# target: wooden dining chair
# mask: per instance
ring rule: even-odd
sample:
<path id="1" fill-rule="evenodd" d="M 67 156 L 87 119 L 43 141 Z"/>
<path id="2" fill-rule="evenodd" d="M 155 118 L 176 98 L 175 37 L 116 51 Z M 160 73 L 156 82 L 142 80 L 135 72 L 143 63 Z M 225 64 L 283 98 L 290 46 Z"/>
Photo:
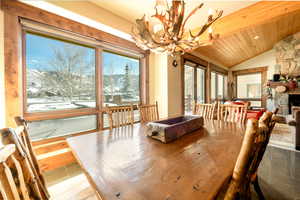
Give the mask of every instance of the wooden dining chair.
<path id="1" fill-rule="evenodd" d="M 250 185 L 253 184 L 256 191 L 260 199 L 265 199 L 258 183 L 257 170 L 262 159 L 270 137 L 271 131 L 270 127 L 271 125 L 273 113 L 271 112 L 265 112 L 258 122 L 256 119 L 249 119 L 247 123 L 246 130 L 241 149 L 236 162 L 234 169 L 233 174 L 227 188 L 224 198 L 217 198 L 219 199 L 232 200 L 241 199 L 246 200 L 251 199 L 251 194 Z"/>
<path id="2" fill-rule="evenodd" d="M 21 143 L 28 155 L 29 159 L 33 166 L 35 170 L 34 170 L 39 179 L 42 184 L 44 188 L 46 188 L 46 184 L 40 168 L 38 162 L 35 152 L 34 152 L 32 143 L 30 139 L 28 129 L 28 125 L 25 119 L 19 116 L 18 116 L 14 118 L 16 123 L 18 127 L 16 128 L 12 134 L 13 134 L 17 135 L 14 137 L 19 140 L 20 144 Z M 46 190 L 45 190 L 46 192 L 48 191 Z"/>
<path id="3" fill-rule="evenodd" d="M 0 187 L 2 199 L 15 200 L 23 200 L 21 199 L 30 200 L 34 200 L 38 199 L 42 200 L 46 200 L 50 199 L 48 192 L 44 185 L 41 181 L 26 149 L 18 136 L 13 129 L 6 129 L 0 129 L 0 147 L 1 151 L 0 174 Z"/>
<path id="4" fill-rule="evenodd" d="M 105 112 L 108 114 L 110 129 L 117 128 L 123 126 L 129 125 L 133 125 L 134 121 L 133 109 L 133 105 L 129 105 L 131 106 L 114 106 L 108 107 L 108 105 L 105 109 Z"/>
<path id="5" fill-rule="evenodd" d="M 157 102 L 154 104 L 149 104 L 143 105 L 139 105 L 140 117 L 141 122 L 147 122 L 159 120 L 158 104 Z"/>
<path id="6" fill-rule="evenodd" d="M 232 105 L 220 104 L 220 102 L 217 106 L 217 120 L 220 120 L 229 122 L 244 123 L 246 122 L 247 110 L 247 105 Z"/>
<path id="7" fill-rule="evenodd" d="M 193 115 L 199 115 L 206 119 L 213 119 L 214 117 L 215 110 L 216 104 L 199 104 L 195 103 L 194 106 L 193 111 Z"/>

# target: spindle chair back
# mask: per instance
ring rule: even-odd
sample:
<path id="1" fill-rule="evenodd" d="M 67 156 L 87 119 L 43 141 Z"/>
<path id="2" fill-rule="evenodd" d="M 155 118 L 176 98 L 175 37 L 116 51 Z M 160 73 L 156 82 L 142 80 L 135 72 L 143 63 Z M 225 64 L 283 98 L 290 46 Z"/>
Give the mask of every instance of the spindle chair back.
<path id="1" fill-rule="evenodd" d="M 33 149 L 33 146 L 29 136 L 28 127 L 27 121 L 23 118 L 19 116 L 18 116 L 14 118 L 16 123 L 18 127 L 16 128 L 12 134 L 16 134 L 15 138 L 19 140 L 20 143 L 22 143 L 22 145 L 27 153 L 30 160 L 35 170 L 34 170 L 44 188 L 46 188 L 46 185 L 44 177 L 42 174 L 41 169 L 40 169 L 36 155 Z"/>
<path id="2" fill-rule="evenodd" d="M 215 110 L 216 104 L 199 104 L 195 103 L 194 105 L 193 112 L 194 115 L 199 115 L 206 119 L 213 119 L 214 117 Z"/>
<path id="3" fill-rule="evenodd" d="M 257 170 L 262 159 L 269 140 L 272 129 L 269 127 L 271 127 L 273 112 L 265 112 L 259 121 L 255 119 L 250 119 L 248 120 L 242 146 L 235 165 L 232 177 L 225 195 L 224 199 L 227 200 L 245 199 L 246 200 L 251 199 L 251 195 L 250 184 L 253 184 L 256 191 L 260 199 L 265 199 L 258 183 Z"/>
<path id="4" fill-rule="evenodd" d="M 155 104 L 151 104 L 139 105 L 140 117 L 140 119 L 142 123 L 147 122 L 149 122 L 159 120 L 158 103 L 156 102 Z"/>
<path id="5" fill-rule="evenodd" d="M 4 153 L 6 159 L 2 159 L 0 174 L 1 178 L 1 194 L 3 199 L 15 200 L 32 199 L 36 199 L 47 200 L 50 198 L 47 190 L 45 186 L 40 179 L 30 157 L 30 155 L 16 132 L 21 128 L 15 130 L 10 128 L 0 129 L 0 146 Z"/>
<path id="6" fill-rule="evenodd" d="M 217 109 L 217 119 L 220 120 L 230 122 L 242 123 L 241 124 L 245 123 L 247 114 L 247 106 L 245 105 L 234 105 L 218 104 Z"/>
<path id="7" fill-rule="evenodd" d="M 108 114 L 110 129 L 117 128 L 123 126 L 129 125 L 133 125 L 134 121 L 133 105 L 128 105 L 130 106 L 114 106 L 108 107 L 108 105 L 105 109 L 105 112 Z"/>

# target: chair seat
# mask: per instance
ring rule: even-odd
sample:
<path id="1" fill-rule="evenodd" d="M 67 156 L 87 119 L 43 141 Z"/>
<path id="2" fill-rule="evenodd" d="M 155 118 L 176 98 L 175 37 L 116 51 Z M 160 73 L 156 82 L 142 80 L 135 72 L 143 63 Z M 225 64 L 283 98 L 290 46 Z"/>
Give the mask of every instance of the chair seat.
<path id="1" fill-rule="evenodd" d="M 265 111 L 266 110 L 247 110 L 247 113 L 246 118 L 249 119 L 254 118 L 252 119 L 257 119 L 257 120 L 262 116 Z"/>

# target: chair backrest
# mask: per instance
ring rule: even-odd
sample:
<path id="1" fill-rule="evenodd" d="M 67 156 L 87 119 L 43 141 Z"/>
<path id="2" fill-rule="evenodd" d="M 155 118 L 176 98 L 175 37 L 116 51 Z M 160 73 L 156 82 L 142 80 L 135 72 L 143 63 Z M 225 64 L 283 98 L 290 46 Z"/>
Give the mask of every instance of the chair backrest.
<path id="1" fill-rule="evenodd" d="M 108 107 L 108 105 L 105 109 L 105 111 L 108 115 L 110 127 L 110 129 L 117 128 L 121 126 L 132 125 L 133 125 L 134 121 L 133 110 L 133 105 L 129 105 L 131 106 L 114 106 Z"/>
<path id="2" fill-rule="evenodd" d="M 2 159 L 1 166 L 2 170 L 0 170 L 1 181 L 1 194 L 4 199 L 14 200 L 29 199 L 36 199 L 47 200 L 50 198 L 47 190 L 45 186 L 40 179 L 34 166 L 30 158 L 30 156 L 26 148 L 19 137 L 19 136 L 14 129 L 0 129 L 0 144 L 5 159 Z"/>
<path id="3" fill-rule="evenodd" d="M 46 184 L 37 160 L 35 153 L 33 149 L 32 143 L 29 136 L 28 127 L 26 120 L 19 116 L 18 116 L 14 118 L 16 123 L 18 127 L 15 129 L 13 134 L 17 134 L 15 138 L 19 140 L 20 143 L 22 143 L 22 145 L 27 153 L 30 160 L 30 161 L 34 167 L 36 174 L 39 178 L 44 187 L 45 188 L 46 188 Z"/>
<path id="4" fill-rule="evenodd" d="M 251 192 L 250 191 L 250 184 L 254 176 L 256 176 L 257 170 L 262 159 L 270 137 L 271 131 L 270 127 L 273 113 L 269 112 L 265 112 L 261 119 L 258 121 L 255 119 L 250 119 L 248 120 L 245 134 L 240 152 L 237 159 L 231 180 L 224 199 L 226 200 L 243 199 L 250 199 Z"/>
<path id="5" fill-rule="evenodd" d="M 18 200 L 23 199 L 31 199 L 29 196 L 29 192 L 26 186 L 26 184 L 30 184 L 25 182 L 24 172 L 19 161 L 17 160 L 15 155 L 16 149 L 15 145 L 12 144 L 10 145 L 1 146 L 0 151 L 0 199 Z M 19 191 L 20 189 L 21 193 L 20 195 Z M 16 183 L 19 182 L 19 184 Z"/>
<path id="6" fill-rule="evenodd" d="M 155 104 L 139 105 L 140 117 L 141 122 L 147 122 L 159 120 L 158 103 L 156 102 Z"/>
<path id="7" fill-rule="evenodd" d="M 193 114 L 196 115 L 200 115 L 204 118 L 209 119 L 213 119 L 214 117 L 214 115 L 216 104 L 199 104 L 195 103 L 193 110 Z"/>
<path id="8" fill-rule="evenodd" d="M 247 114 L 247 105 L 234 105 L 218 104 L 217 109 L 217 119 L 220 120 L 229 122 L 244 123 L 245 123 Z"/>

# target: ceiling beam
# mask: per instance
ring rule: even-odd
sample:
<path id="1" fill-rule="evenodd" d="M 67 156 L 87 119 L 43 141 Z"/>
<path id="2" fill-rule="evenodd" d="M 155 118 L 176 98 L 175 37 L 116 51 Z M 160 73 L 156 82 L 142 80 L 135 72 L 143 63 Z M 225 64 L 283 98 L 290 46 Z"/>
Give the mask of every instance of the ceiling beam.
<path id="1" fill-rule="evenodd" d="M 231 67 L 246 60 L 250 59 L 268 50 L 272 49 L 275 44 L 286 37 L 300 31 L 300 21 L 298 20 L 300 16 L 300 1 L 261 1 L 239 10 L 220 19 L 213 24 L 214 33 L 220 34 L 220 38 L 211 45 L 209 46 L 201 47 L 195 50 L 201 54 L 215 61 L 217 61 L 227 67 Z M 208 36 L 206 33 L 201 36 L 201 40 L 206 40 Z M 253 39 L 256 35 L 260 36 L 259 40 Z M 201 28 L 195 28 L 192 33 L 196 32 Z"/>
<path id="2" fill-rule="evenodd" d="M 261 1 L 256 3 L 225 16 L 215 22 L 212 27 L 215 33 L 220 34 L 220 38 L 225 37 L 238 31 L 252 26 L 256 26 L 267 22 L 271 20 L 275 20 L 275 19 L 287 14 L 300 10 L 300 1 Z M 193 33 L 197 33 L 200 29 L 200 27 L 192 30 Z M 207 38 L 207 31 L 206 34 L 203 34 L 203 37 Z"/>

